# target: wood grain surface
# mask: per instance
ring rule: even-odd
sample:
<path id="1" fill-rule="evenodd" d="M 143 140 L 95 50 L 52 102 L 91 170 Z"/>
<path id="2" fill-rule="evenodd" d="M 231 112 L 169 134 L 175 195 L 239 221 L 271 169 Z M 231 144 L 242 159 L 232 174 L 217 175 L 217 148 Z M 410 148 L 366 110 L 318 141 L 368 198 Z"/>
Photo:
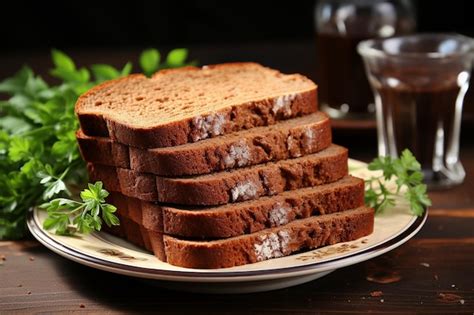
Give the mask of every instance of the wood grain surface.
<path id="1" fill-rule="evenodd" d="M 472 126 L 464 125 L 460 156 L 468 174 L 465 183 L 449 190 L 430 192 L 433 203 L 427 223 L 417 236 L 400 247 L 382 256 L 363 263 L 338 270 L 321 279 L 302 285 L 272 292 L 236 295 L 213 295 L 176 292 L 163 289 L 150 282 L 105 272 L 83 266 L 56 255 L 32 239 L 15 242 L 0 242 L 0 314 L 19 313 L 72 313 L 81 312 L 102 314 L 123 313 L 192 314 L 387 314 L 474 314 L 474 146 Z M 281 45 L 281 52 L 267 44 L 258 46 L 241 46 L 239 52 L 229 57 L 235 60 L 256 60 L 284 70 L 308 73 L 313 65 L 302 45 Z M 334 142 L 349 146 L 351 158 L 369 160 L 375 156 L 375 134 L 369 130 L 351 132 L 335 130 Z M 122 55 L 117 52 L 107 54 L 103 52 L 80 52 L 72 54 L 79 58 L 81 64 L 112 61 L 117 64 L 136 56 L 137 52 L 128 52 Z M 0 71 L 0 79 L 10 74 L 21 60 L 43 69 L 48 57 L 45 53 L 32 53 L 24 56 L 7 56 L 3 61 L 7 66 Z M 203 48 L 196 51 L 196 57 L 206 63 L 227 61 L 223 54 L 233 47 L 226 47 L 218 49 Z M 292 58 L 297 53 L 301 53 L 305 58 Z"/>

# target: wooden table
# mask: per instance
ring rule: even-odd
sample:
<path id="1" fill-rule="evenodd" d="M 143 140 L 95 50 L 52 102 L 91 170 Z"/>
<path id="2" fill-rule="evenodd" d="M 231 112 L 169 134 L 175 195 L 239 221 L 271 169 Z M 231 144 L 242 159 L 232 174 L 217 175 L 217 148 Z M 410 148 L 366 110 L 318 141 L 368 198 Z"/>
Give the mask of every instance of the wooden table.
<path id="1" fill-rule="evenodd" d="M 472 138 L 473 126 L 464 126 L 462 144 L 462 160 L 467 172 L 465 184 L 452 189 L 430 193 L 433 203 L 426 225 L 416 237 L 395 250 L 375 259 L 336 271 L 321 279 L 299 286 L 272 292 L 238 295 L 204 295 L 169 291 L 140 280 L 100 271 L 74 263 L 53 253 L 32 239 L 14 242 L 0 242 L 0 276 L 0 314 L 12 312 L 93 312 L 97 313 L 154 312 L 161 314 L 189 313 L 194 314 L 239 314 L 243 313 L 294 314 L 358 313 L 393 314 L 401 313 L 474 314 L 474 142 Z M 373 131 L 349 132 L 335 129 L 335 142 L 348 146 L 353 158 L 368 160 L 375 155 L 375 137 Z M 307 72 L 311 64 L 288 65 L 284 58 L 289 49 L 282 46 L 283 52 L 268 58 L 271 65 L 293 71 Z M 12 68 L 24 60 L 42 66 L 45 54 L 8 56 L 3 59 Z M 240 60 L 251 54 L 252 49 L 258 52 L 256 58 L 265 59 L 265 53 L 272 51 L 264 45 L 257 48 L 241 47 Z M 219 49 L 205 51 L 197 48 L 199 59 L 206 62 L 219 61 Z M 82 53 L 76 55 L 88 62 L 105 61 L 102 53 Z M 295 44 L 295 50 L 303 54 L 302 60 L 311 60 L 308 52 L 312 49 L 306 44 L 307 51 Z M 109 53 L 111 59 L 118 64 L 131 56 Z M 10 73 L 1 71 L 0 78 Z M 232 51 L 231 47 L 220 48 Z"/>

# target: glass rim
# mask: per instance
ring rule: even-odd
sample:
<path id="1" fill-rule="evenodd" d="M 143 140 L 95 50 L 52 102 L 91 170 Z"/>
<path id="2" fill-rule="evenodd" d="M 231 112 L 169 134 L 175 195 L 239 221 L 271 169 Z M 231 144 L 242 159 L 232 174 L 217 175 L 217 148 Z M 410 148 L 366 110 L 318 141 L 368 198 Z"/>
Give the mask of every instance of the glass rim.
<path id="1" fill-rule="evenodd" d="M 364 57 L 393 58 L 429 59 L 442 59 L 460 57 L 467 55 L 474 52 L 474 40 L 473 38 L 456 33 L 415 33 L 415 34 L 383 38 L 368 39 L 360 42 L 357 46 L 357 50 L 360 55 Z M 461 50 L 449 53 L 433 52 L 412 52 L 390 53 L 374 47 L 375 43 L 381 43 L 388 40 L 423 38 L 431 38 L 429 37 L 438 38 L 448 38 L 457 39 L 462 42 L 467 43 L 466 47 Z"/>

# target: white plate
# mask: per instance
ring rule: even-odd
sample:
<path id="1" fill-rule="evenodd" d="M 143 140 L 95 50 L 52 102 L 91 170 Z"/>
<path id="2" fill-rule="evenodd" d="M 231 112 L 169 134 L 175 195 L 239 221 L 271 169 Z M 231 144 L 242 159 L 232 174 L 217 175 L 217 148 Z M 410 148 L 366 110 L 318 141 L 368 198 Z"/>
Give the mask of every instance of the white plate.
<path id="1" fill-rule="evenodd" d="M 218 269 L 193 269 L 174 266 L 160 261 L 151 254 L 117 237 L 101 232 L 71 237 L 54 235 L 42 228 L 42 223 L 46 216 L 45 212 L 37 209 L 31 210 L 28 220 L 28 226 L 32 234 L 45 246 L 64 257 L 94 268 L 135 277 L 158 280 L 153 282 L 158 285 L 186 291 L 222 293 L 243 293 L 273 290 L 292 286 L 310 281 L 321 277 L 337 269 L 367 260 L 387 252 L 399 246 L 411 238 L 420 230 L 427 218 L 427 210 L 422 217 L 413 216 L 407 206 L 398 206 L 376 216 L 373 234 L 351 242 L 341 243 L 289 256 L 237 267 Z M 365 163 L 349 159 L 349 167 L 352 175 L 365 178 L 375 174 L 367 170 Z M 204 287 L 201 283 L 207 283 Z"/>

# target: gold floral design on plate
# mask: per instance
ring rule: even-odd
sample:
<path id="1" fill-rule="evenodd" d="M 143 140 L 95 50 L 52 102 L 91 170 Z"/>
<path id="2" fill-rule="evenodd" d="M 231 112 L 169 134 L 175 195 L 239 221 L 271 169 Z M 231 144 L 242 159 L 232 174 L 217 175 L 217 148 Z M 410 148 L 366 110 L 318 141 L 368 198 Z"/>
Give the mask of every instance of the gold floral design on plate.
<path id="1" fill-rule="evenodd" d="M 148 259 L 139 257 L 141 258 L 126 254 L 123 252 L 117 249 L 107 248 L 98 248 L 97 251 L 98 252 L 105 255 L 109 256 L 113 256 L 126 261 L 137 261 L 137 260 L 141 261 L 145 261 Z"/>
<path id="2" fill-rule="evenodd" d="M 301 261 L 316 260 L 320 260 L 332 255 L 344 253 L 359 248 L 360 244 L 357 243 L 365 244 L 369 241 L 365 238 L 350 244 L 344 243 L 333 246 L 320 248 L 301 256 L 296 257 L 297 260 Z"/>

